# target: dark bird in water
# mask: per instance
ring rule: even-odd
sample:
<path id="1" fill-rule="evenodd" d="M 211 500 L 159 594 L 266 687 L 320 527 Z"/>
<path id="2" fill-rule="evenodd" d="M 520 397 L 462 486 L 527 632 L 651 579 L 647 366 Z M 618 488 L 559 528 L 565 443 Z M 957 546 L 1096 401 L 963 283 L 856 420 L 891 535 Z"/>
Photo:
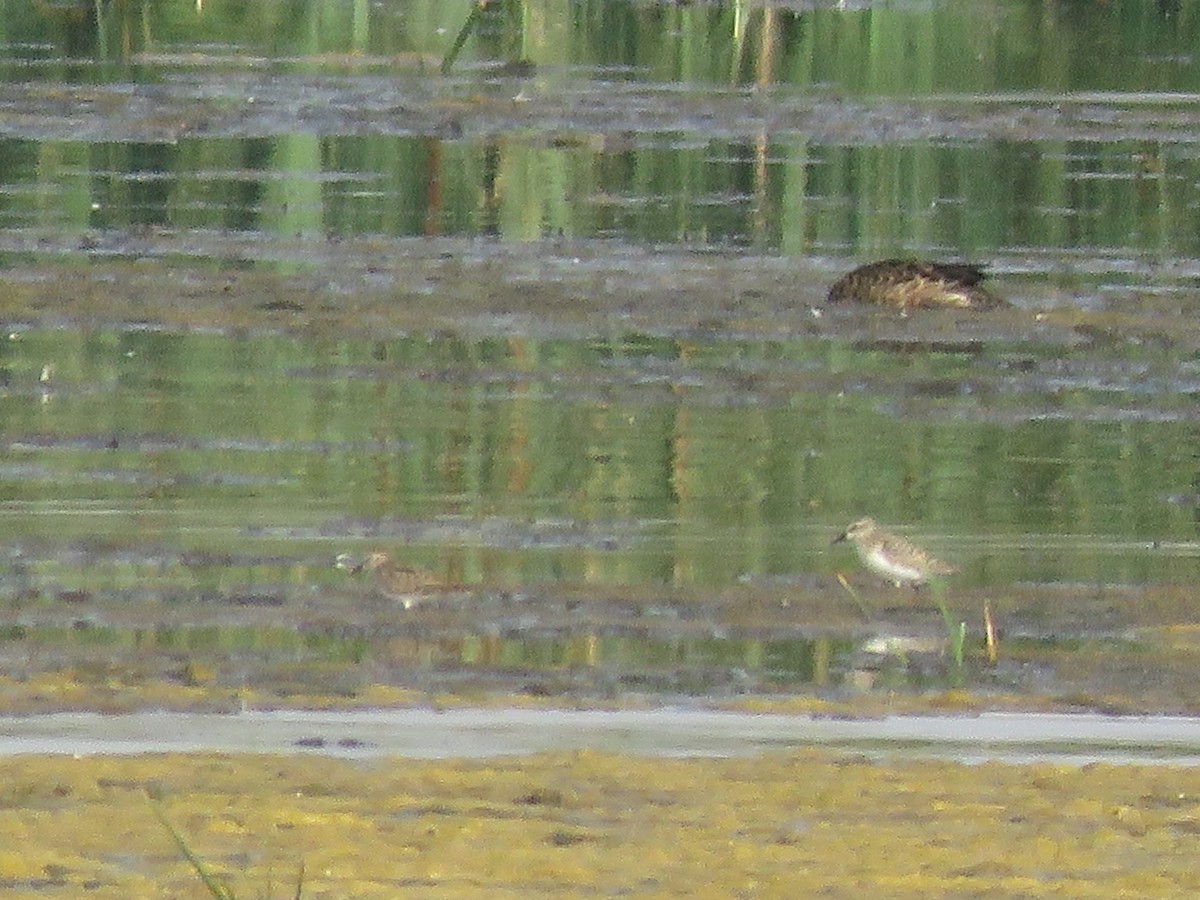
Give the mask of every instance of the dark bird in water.
<path id="1" fill-rule="evenodd" d="M 1006 302 L 981 285 L 986 276 L 982 267 L 968 264 L 941 263 L 910 259 L 889 259 L 868 264 L 855 269 L 836 281 L 829 290 L 827 300 L 832 303 L 854 301 L 896 307 L 902 310 L 925 307 L 944 307 L 987 309 L 1007 306 Z"/>

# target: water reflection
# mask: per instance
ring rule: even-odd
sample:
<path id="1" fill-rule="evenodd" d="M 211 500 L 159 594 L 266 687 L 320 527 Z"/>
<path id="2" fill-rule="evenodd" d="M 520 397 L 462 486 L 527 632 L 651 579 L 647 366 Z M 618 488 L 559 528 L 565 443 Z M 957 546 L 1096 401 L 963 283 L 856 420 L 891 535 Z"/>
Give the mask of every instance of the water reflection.
<path id="1" fill-rule="evenodd" d="M 740 577 L 830 571 L 827 535 L 867 510 L 886 523 L 925 522 L 948 555 L 987 556 L 987 567 L 964 560 L 967 580 L 979 584 L 1041 578 L 1144 582 L 1189 576 L 1182 558 L 1149 547 L 1193 539 L 1187 521 L 1165 499 L 1187 493 L 1195 477 L 1191 415 L 1169 390 L 1144 392 L 1120 381 L 1121 359 L 1077 350 L 1070 359 L 1033 359 L 1014 377 L 1005 346 L 914 357 L 865 345 L 861 351 L 820 340 L 752 341 L 714 337 L 684 341 L 640 335 L 606 339 L 471 338 L 458 334 L 314 343 L 286 336 L 28 331 L 0 346 L 10 385 L 0 399 L 5 444 L 0 459 L 0 491 L 9 502 L 33 504 L 42 514 L 0 523 L 14 540 L 61 535 L 59 518 L 88 503 L 119 511 L 109 534 L 143 534 L 145 519 L 158 521 L 184 549 L 195 549 L 206 526 L 222 549 L 257 534 L 266 542 L 291 534 L 325 541 L 329 553 L 376 548 L 332 545 L 336 537 L 400 539 L 465 554 L 461 570 L 489 579 L 487 548 L 531 550 L 521 576 L 722 586 Z M 1100 533 L 1125 545 L 1032 553 L 1002 535 Z M 47 386 L 40 375 L 51 362 L 55 374 Z"/>
<path id="2" fill-rule="evenodd" d="M 228 229 L 321 239 L 327 236 L 489 234 L 520 241 L 558 235 L 779 248 L 793 254 L 883 255 L 912 251 L 1009 258 L 1009 268 L 1029 268 L 1029 252 L 1049 254 L 1038 271 L 1062 270 L 1063 252 L 1112 254 L 1127 246 L 1146 267 L 1198 252 L 1182 217 L 1196 202 L 1195 120 L 1186 97 L 1200 82 L 1190 62 L 1200 24 L 1189 5 L 1166 12 L 1132 0 L 1095 8 L 978 2 L 931 7 L 783 10 L 604 2 L 573 13 L 552 4 L 382 3 L 330 20 L 315 3 L 200 4 L 141 3 L 47 7 L 9 23 L 6 66 L 16 108 L 0 150 L 6 227 L 37 230 Z M 438 64 L 469 17 L 478 17 L 449 76 L 438 74 Z M 1094 46 L 1118 46 L 1099 64 Z M 536 28 L 514 8 L 536 11 Z"/>
<path id="3" fill-rule="evenodd" d="M 1193 427 L 1166 392 L 1140 395 L 1140 416 L 1110 415 L 1110 387 L 1094 374 L 1121 361 L 1103 352 L 1026 360 L 1014 394 L 1010 348 L 985 343 L 936 353 L 817 339 L 670 338 L 632 333 L 601 338 L 470 337 L 461 333 L 309 340 L 283 334 L 25 330 L 0 346 L 9 385 L 0 400 L 5 440 L 0 463 L 8 567 L 0 581 L 10 661 L 29 677 L 70 663 L 75 683 L 166 680 L 221 691 L 253 686 L 284 695 L 331 693 L 351 698 L 377 679 L 426 691 L 483 686 L 542 695 L 729 694 L 808 688 L 851 692 L 946 685 L 945 634 L 927 595 L 884 587 L 828 547 L 836 528 L 868 508 L 889 522 L 915 522 L 914 535 L 965 570 L 947 595 L 953 618 L 977 635 L 983 600 L 990 601 L 1003 631 L 1001 666 L 990 672 L 971 643 L 971 682 L 1027 685 L 1045 676 L 1045 658 L 1144 657 L 1140 637 L 1115 646 L 1109 638 L 1137 621 L 1153 626 L 1184 619 L 1196 548 L 1189 520 L 1163 498 L 1194 478 Z M 336 555 L 375 549 L 466 589 L 465 598 L 403 609 L 335 567 Z M 1040 412 L 1075 377 L 1070 415 L 1051 420 Z M 981 409 L 979 393 L 1006 394 L 1014 423 L 997 400 Z M 843 572 L 864 600 L 855 605 L 835 580 Z M 968 380 L 970 392 L 928 389 Z"/>
<path id="4" fill-rule="evenodd" d="M 974 630 L 984 600 L 992 601 L 1015 658 L 1024 639 L 1186 622 L 1196 554 L 1195 333 L 1189 306 L 1200 257 L 1195 245 L 1198 14 L 1192 5 L 996 3 L 794 8 L 628 3 L 374 3 L 330 17 L 324 3 L 141 2 L 4 8 L 0 220 L 8 276 L 0 371 L 0 537 L 8 557 L 0 595 L 19 656 L 107 641 L 126 661 L 157 642 L 152 624 L 217 657 L 215 683 L 233 684 L 245 658 L 296 692 L 328 683 L 348 695 L 374 671 L 535 670 L 530 690 L 556 691 L 554 673 L 587 670 L 598 684 L 703 693 L 783 684 L 936 683 L 944 668 L 938 648 L 868 660 L 870 639 L 944 634 L 925 597 L 888 594 L 827 548 L 835 529 L 864 514 L 900 527 L 963 570 L 947 603 Z M 821 305 L 827 283 L 859 257 L 899 253 L 991 260 L 1009 317 L 903 320 Z M 400 620 L 332 567 L 337 554 L 383 551 L 476 593 L 480 608 L 443 605 Z M 981 682 L 1028 683 L 1027 670 L 973 671 Z M 848 605 L 838 574 L 868 599 Z"/>
<path id="5" fill-rule="evenodd" d="M 384 674 L 389 683 L 431 691 L 495 689 L 500 685 L 533 695 L 607 696 L 649 691 L 658 694 L 708 695 L 831 685 L 831 663 L 840 672 L 853 645 L 848 640 L 693 638 L 585 633 L 557 636 L 431 633 L 428 624 L 358 626 L 315 619 L 293 628 L 256 625 L 196 625 L 146 628 L 103 625 L 84 617 L 64 626 L 10 624 L 0 629 L 0 651 L 14 675 L 28 679 L 69 661 L 74 682 L 102 684 L 109 680 L 149 683 L 163 678 L 194 687 L 234 689 L 259 686 L 271 693 L 325 693 L 332 684 L 342 684 L 349 696 Z"/>

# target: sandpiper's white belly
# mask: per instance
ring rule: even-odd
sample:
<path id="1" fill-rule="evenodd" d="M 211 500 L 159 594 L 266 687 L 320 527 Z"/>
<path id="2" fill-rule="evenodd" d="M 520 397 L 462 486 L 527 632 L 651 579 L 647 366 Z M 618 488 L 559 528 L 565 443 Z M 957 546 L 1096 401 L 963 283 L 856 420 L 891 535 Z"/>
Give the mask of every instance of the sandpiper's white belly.
<path id="1" fill-rule="evenodd" d="M 910 565 L 907 565 L 886 553 L 882 548 L 877 547 L 870 550 L 865 554 L 864 560 L 869 567 L 890 578 L 899 581 L 919 582 L 924 580 L 926 576 L 925 572 Z"/>

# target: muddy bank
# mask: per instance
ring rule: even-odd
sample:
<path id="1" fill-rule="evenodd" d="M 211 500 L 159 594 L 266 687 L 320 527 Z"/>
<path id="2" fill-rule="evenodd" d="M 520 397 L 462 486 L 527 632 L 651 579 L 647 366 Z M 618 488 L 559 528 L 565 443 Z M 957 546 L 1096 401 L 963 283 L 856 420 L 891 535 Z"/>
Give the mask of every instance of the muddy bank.
<path id="1" fill-rule="evenodd" d="M 145 229 L 94 233 L 85 238 L 14 231 L 0 237 L 0 251 L 15 255 L 5 272 L 0 312 L 12 327 L 88 325 L 231 332 L 241 329 L 277 330 L 312 336 L 389 337 L 415 330 L 453 329 L 468 334 L 580 337 L 615 328 L 706 339 L 777 339 L 803 337 L 854 341 L 858 347 L 911 353 L 978 354 L 986 341 L 1119 351 L 1122 347 L 1185 348 L 1200 346 L 1200 327 L 1181 307 L 1173 285 L 1188 286 L 1194 272 L 1163 265 L 1154 270 L 1164 289 L 1136 292 L 1109 284 L 1101 291 L 1062 273 L 1063 260 L 1049 257 L 990 258 L 993 288 L 1015 308 L 985 312 L 929 310 L 913 317 L 854 304 L 826 305 L 827 286 L 849 267 L 844 259 L 766 255 L 704 247 L 649 248 L 612 241 L 578 240 L 503 242 L 485 238 L 297 239 L 253 233 Z"/>

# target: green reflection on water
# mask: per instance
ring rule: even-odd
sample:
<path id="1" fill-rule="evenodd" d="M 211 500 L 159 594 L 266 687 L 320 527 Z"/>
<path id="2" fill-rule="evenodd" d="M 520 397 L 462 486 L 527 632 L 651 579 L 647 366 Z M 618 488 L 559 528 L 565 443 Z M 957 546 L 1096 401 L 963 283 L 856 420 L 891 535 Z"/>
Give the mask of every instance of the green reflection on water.
<path id="1" fill-rule="evenodd" d="M 280 664 L 339 663 L 349 666 L 404 665 L 415 673 L 449 667 L 486 674 L 597 670 L 579 687 L 589 689 L 609 676 L 622 682 L 649 681 L 692 691 L 737 681 L 740 672 L 762 684 L 826 686 L 829 658 L 840 659 L 853 649 L 848 639 L 673 639 L 585 635 L 556 638 L 544 637 L 466 635 L 427 638 L 372 635 L 369 630 L 341 628 L 337 634 L 321 630 L 255 626 L 199 626 L 128 628 L 94 625 L 81 621 L 71 626 L 7 626 L 0 629 L 0 641 L 11 645 L 9 653 L 25 648 L 29 655 L 22 668 L 30 670 L 66 656 L 91 668 L 131 660 L 143 676 L 157 669 L 169 675 L 184 657 L 190 664 L 211 664 L 221 680 L 233 686 L 256 670 Z"/>
<path id="2" fill-rule="evenodd" d="M 10 260 L 53 254 L 81 267 L 100 254 L 160 267 L 164 303 L 184 303 L 196 268 L 316 270 L 312 249 L 380 239 L 370 258 L 396 252 L 395 235 L 470 234 L 522 241 L 556 237 L 784 250 L 799 257 L 931 252 L 1007 259 L 1035 296 L 1015 300 L 1062 305 L 1138 307 L 1137 286 L 1188 293 L 1197 247 L 1196 65 L 1200 20 L 1195 4 L 948 3 L 853 10 L 602 2 L 499 3 L 470 34 L 449 78 L 436 67 L 473 3 L 133 2 L 1 6 L 0 64 L 9 103 L 0 150 L 0 215 Z M 368 593 L 332 568 L 334 553 L 385 547 L 453 582 L 518 593 L 528 584 L 763 589 L 779 611 L 849 565 L 826 546 L 833 531 L 865 513 L 900 526 L 962 566 L 965 589 L 1018 582 L 1188 583 L 1194 578 L 1196 486 L 1193 361 L 1160 340 L 1124 342 L 1120 322 L 1048 348 L 968 340 L 958 350 L 791 335 L 777 340 L 592 333 L 586 288 L 549 301 L 579 312 L 561 339 L 440 332 L 373 341 L 316 334 L 157 332 L 151 303 L 143 327 L 14 332 L 0 347 L 0 539 L 9 555 L 0 590 L 15 616 L 92 603 L 231 606 L 270 618 Z M 548 642 L 463 638 L 461 647 L 421 642 L 418 661 L 568 667 L 630 654 L 658 665 L 814 672 L 807 647 L 733 640 L 631 643 L 587 636 Z M 362 660 L 376 644 L 252 628 L 189 634 L 182 648 L 331 654 L 333 662 Z M 688 299 L 671 270 L 645 275 L 671 302 Z M 140 238 L 174 233 L 182 267 Z M 525 281 L 555 293 L 554 269 L 530 265 Z M 234 236 L 228 259 L 192 235 Z M 334 277 L 319 303 L 355 302 Z"/>
<path id="3" fill-rule="evenodd" d="M 1094 377 L 1096 361 L 1077 354 L 1078 378 L 1054 360 L 1014 392 L 1005 348 L 916 357 L 822 341 L 667 340 L 633 335 L 617 340 L 470 339 L 455 335 L 328 343 L 287 337 L 31 331 L 0 346 L 10 388 L 0 397 L 0 496 L 10 505 L 0 533 L 13 541 L 82 539 L 157 545 L 175 554 L 195 550 L 281 555 L 278 569 L 232 568 L 242 590 L 333 578 L 289 571 L 299 545 L 313 561 L 373 543 L 410 546 L 407 560 L 455 577 L 511 584 L 532 580 L 719 585 L 747 578 L 834 571 L 827 543 L 834 529 L 867 512 L 889 523 L 919 523 L 951 558 L 977 559 L 965 576 L 982 584 L 1029 578 L 1155 581 L 1185 570 L 1187 556 L 1154 554 L 1137 541 L 1190 540 L 1187 511 L 1163 500 L 1191 489 L 1195 427 L 1172 392 L 1138 398 L 1140 416 L 1128 417 L 1124 390 Z M 146 573 L 123 564 L 64 582 L 37 560 L 37 577 L 63 587 L 120 591 Z M 163 583 L 226 591 L 225 567 L 176 569 Z M 1023 545 L 1034 534 L 1093 534 L 1109 540 L 1028 552 Z M 55 364 L 52 381 L 37 380 L 48 360 Z"/>
<path id="4" fill-rule="evenodd" d="M 558 235 L 779 247 L 790 253 L 886 254 L 918 251 L 981 255 L 1127 248 L 1159 258 L 1199 252 L 1189 218 L 1200 182 L 1186 96 L 1200 88 L 1193 52 L 1200 34 L 1200 16 L 1191 2 L 1172 9 L 1136 0 L 1071 8 L 1033 3 L 966 2 L 895 8 L 789 10 L 701 4 L 670 8 L 644 3 L 497 3 L 468 43 L 454 79 L 436 75 L 437 65 L 473 3 L 381 3 L 330 10 L 320 2 L 160 3 L 145 2 L 6 7 L 10 85 L 40 76 L 52 82 L 161 85 L 130 112 L 128 91 L 67 101 L 32 94 L 28 133 L 0 142 L 7 228 L 80 231 L 145 227 L 227 229 L 318 240 L 330 235 L 496 234 L 515 241 Z M 94 142 L 64 138 L 63 104 L 100 110 Z M 514 77 L 483 63 L 531 60 L 533 73 Z"/>

